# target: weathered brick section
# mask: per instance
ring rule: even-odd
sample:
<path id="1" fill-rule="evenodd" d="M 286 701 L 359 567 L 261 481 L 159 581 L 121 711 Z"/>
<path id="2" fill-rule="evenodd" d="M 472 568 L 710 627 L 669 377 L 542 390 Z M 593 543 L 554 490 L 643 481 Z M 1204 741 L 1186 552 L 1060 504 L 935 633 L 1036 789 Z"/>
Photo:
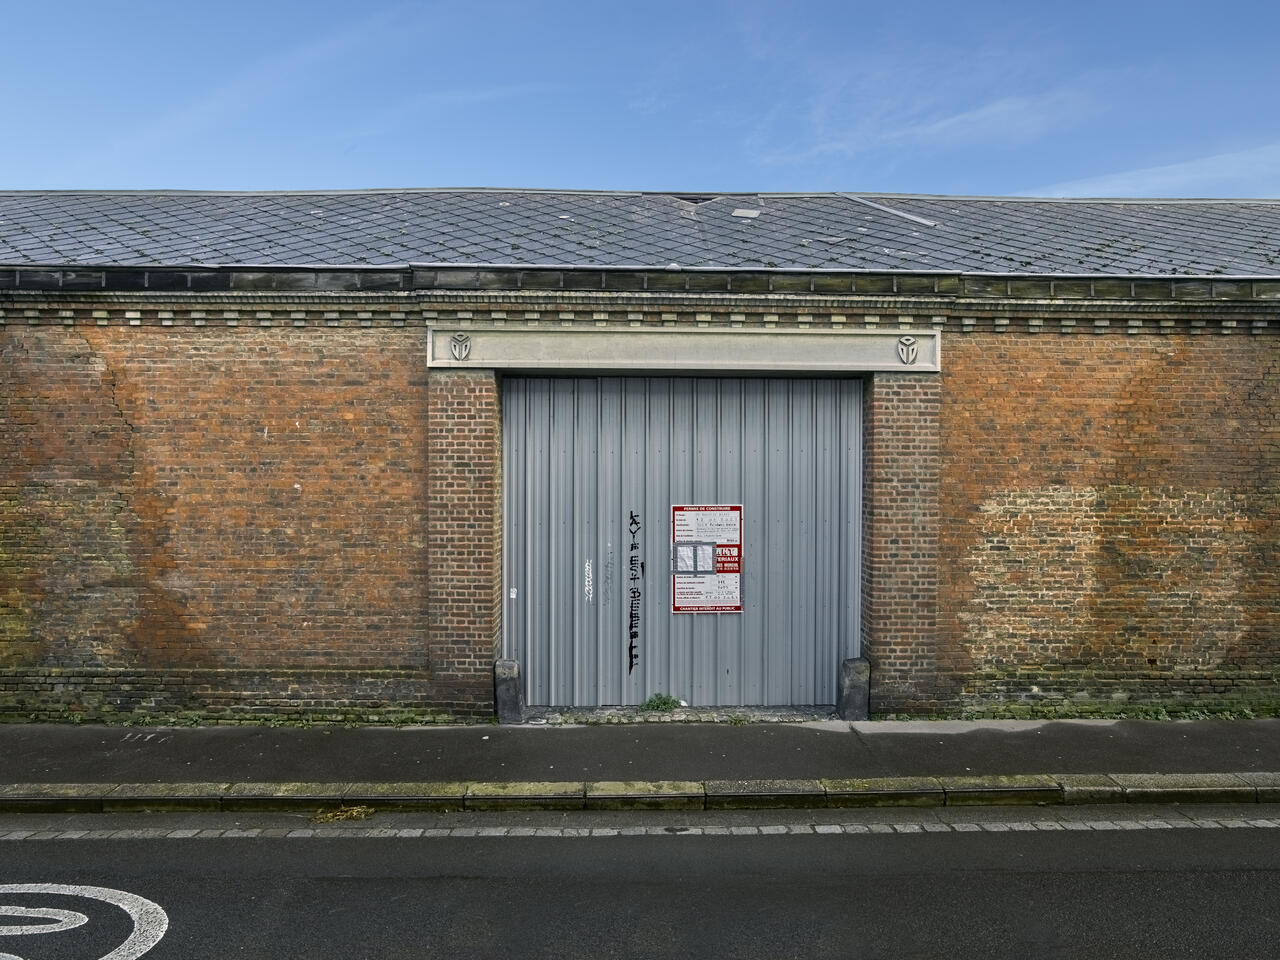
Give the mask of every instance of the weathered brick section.
<path id="1" fill-rule="evenodd" d="M 446 719 L 475 711 L 474 703 L 451 703 L 416 670 L 373 670 L 363 671 L 283 668 L 275 669 L 169 669 L 44 667 L 30 670 L 17 669 L 0 671 L 0 720 L 64 720 L 77 717 L 102 718 L 134 714 L 179 719 L 185 714 L 216 723 L 260 720 L 271 718 L 363 722 Z"/>
<path id="2" fill-rule="evenodd" d="M 936 623 L 940 459 L 938 446 L 939 378 L 930 374 L 875 374 L 864 394 L 864 459 L 863 624 L 864 652 L 871 663 L 871 707 L 874 712 L 936 709 L 947 693 L 940 685 L 950 666 L 939 656 Z"/>
<path id="3" fill-rule="evenodd" d="M 1019 337 L 977 332 L 948 338 L 943 379 L 940 634 L 961 702 L 977 710 L 1004 703 L 1092 710 L 1142 701 L 1217 707 L 1275 706 L 1280 676 L 1280 450 L 1280 355 L 1275 338 L 1213 335 Z"/>
<path id="4" fill-rule="evenodd" d="M 501 462 L 499 389 L 493 370 L 436 371 L 432 373 L 429 410 L 430 444 L 426 494 L 429 512 L 430 594 L 429 616 L 434 668 L 442 684 L 452 691 L 454 700 L 468 700 L 492 712 L 494 663 L 500 638 L 501 540 L 500 476 Z"/>
<path id="5" fill-rule="evenodd" d="M 0 394 L 4 456 L 0 461 L 0 665 L 8 671 L 64 670 L 49 699 L 123 709 L 139 700 L 129 689 L 105 698 L 93 677 L 122 669 L 154 672 L 148 701 L 175 709 L 207 707 L 312 711 L 318 703 L 392 709 L 429 704 L 463 713 L 486 713 L 491 697 L 457 681 L 457 651 L 433 652 L 427 625 L 426 478 L 428 407 L 425 330 L 189 328 L 8 325 L 0 330 L 4 382 Z M 362 678 L 377 671 L 393 671 L 394 684 Z M 10 683 L 1 700 L 15 702 Z"/>
<path id="6" fill-rule="evenodd" d="M 132 503 L 134 462 L 132 429 L 116 399 L 116 377 L 79 332 L 34 328 L 0 331 L 0 541 L 0 669 L 49 662 L 94 666 L 129 655 L 129 629 L 142 618 L 146 592 L 129 539 L 141 524 Z"/>

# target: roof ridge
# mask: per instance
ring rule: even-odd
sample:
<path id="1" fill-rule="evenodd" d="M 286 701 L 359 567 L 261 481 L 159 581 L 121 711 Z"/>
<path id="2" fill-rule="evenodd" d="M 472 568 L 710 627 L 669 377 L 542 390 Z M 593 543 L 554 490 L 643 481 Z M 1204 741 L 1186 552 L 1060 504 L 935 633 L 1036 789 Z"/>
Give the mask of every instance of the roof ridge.
<path id="1" fill-rule="evenodd" d="M 533 194 L 555 196 L 642 197 L 670 197 L 675 199 L 751 197 L 768 198 L 824 198 L 855 197 L 867 200 L 906 200 L 957 202 L 1166 205 L 1237 204 L 1280 204 L 1280 198 L 1246 197 L 1151 198 L 1135 197 L 1044 197 L 1025 195 L 986 195 L 902 193 L 875 191 L 697 191 L 675 190 L 571 189 L 532 187 L 472 187 L 391 187 L 261 190 L 234 190 L 167 188 L 150 189 L 122 188 L 0 189 L 0 196 L 31 197 L 37 196 L 208 197 L 335 196 L 487 194 Z"/>

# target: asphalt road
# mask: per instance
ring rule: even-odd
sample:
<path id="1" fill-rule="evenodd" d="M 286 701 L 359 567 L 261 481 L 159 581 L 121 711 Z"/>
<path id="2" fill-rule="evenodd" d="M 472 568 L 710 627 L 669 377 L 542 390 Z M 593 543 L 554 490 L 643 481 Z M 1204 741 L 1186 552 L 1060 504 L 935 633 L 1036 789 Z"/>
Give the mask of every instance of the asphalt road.
<path id="1" fill-rule="evenodd" d="M 31 839 L 0 843 L 0 931 L 85 917 L 76 927 L 39 935 L 0 935 L 0 953 L 32 960 L 104 957 L 131 934 L 125 909 L 70 889 L 115 890 L 155 903 L 168 921 L 147 958 L 261 957 L 266 958 L 590 957 L 879 958 L 972 957 L 1275 958 L 1280 952 L 1280 827 L 1248 829 L 1156 829 L 745 836 L 216 838 L 212 839 Z M 797 822 L 781 813 L 761 812 L 732 822 Z M 65 885 L 56 891 L 13 892 L 16 884 Z M 1006 819 L 1042 815 L 1010 809 Z"/>

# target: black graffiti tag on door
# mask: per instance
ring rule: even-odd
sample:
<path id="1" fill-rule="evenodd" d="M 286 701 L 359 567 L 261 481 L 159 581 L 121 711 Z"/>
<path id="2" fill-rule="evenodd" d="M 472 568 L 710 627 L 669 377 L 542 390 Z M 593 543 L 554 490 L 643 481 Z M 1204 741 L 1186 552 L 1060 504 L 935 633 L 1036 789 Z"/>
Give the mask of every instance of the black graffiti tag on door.
<path id="1" fill-rule="evenodd" d="M 642 526 L 639 514 L 634 511 L 629 511 L 628 531 L 630 535 L 628 568 L 629 598 L 628 639 L 628 675 L 633 671 L 639 660 L 638 645 L 640 633 L 645 565 L 640 556 L 640 541 L 639 536 Z"/>

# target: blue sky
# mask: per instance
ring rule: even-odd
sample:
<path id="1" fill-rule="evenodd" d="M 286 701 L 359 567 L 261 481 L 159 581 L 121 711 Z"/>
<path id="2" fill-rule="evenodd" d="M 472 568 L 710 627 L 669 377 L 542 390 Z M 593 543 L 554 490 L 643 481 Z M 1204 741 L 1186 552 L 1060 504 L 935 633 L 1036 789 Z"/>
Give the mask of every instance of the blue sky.
<path id="1" fill-rule="evenodd" d="M 6 106 L 0 160 L 0 188 L 308 189 L 471 186 L 706 191 L 828 191 L 1065 196 L 1280 196 L 1280 3 L 1016 2 L 665 2 L 332 2 L 104 3 L 99 0 L 7 8 L 0 85 Z"/>

